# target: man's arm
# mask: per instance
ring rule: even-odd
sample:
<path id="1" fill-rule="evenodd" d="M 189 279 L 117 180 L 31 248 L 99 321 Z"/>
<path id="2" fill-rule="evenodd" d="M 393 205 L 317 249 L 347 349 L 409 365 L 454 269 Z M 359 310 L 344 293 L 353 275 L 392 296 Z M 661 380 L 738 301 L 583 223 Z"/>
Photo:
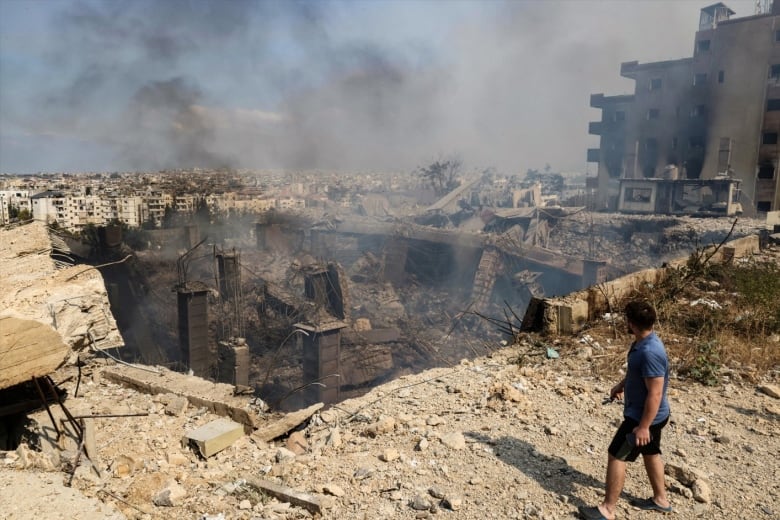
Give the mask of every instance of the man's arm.
<path id="1" fill-rule="evenodd" d="M 646 377 L 644 381 L 648 391 L 647 397 L 645 401 L 642 416 L 638 426 L 634 429 L 637 445 L 644 446 L 650 442 L 650 435 L 649 428 L 657 414 L 663 397 L 664 377 Z"/>

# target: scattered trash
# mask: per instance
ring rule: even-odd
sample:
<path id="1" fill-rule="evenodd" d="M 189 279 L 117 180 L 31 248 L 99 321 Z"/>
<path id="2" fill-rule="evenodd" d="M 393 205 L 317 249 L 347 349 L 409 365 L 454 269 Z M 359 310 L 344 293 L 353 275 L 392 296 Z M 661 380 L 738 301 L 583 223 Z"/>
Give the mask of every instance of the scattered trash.
<path id="1" fill-rule="evenodd" d="M 722 306 L 717 302 L 713 300 L 705 298 L 700 298 L 690 303 L 690 306 L 693 307 L 699 305 L 704 305 L 712 309 L 722 309 Z"/>
<path id="2" fill-rule="evenodd" d="M 554 349 L 550 347 L 549 346 L 546 350 L 546 357 L 549 359 L 558 359 L 560 356 L 558 352 Z"/>

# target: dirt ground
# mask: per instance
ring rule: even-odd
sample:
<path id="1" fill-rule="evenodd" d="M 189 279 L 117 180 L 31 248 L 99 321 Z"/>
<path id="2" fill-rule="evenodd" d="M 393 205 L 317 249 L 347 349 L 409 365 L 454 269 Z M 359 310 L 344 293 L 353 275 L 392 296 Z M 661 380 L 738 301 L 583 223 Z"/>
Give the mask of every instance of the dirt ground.
<path id="1" fill-rule="evenodd" d="M 144 416 L 95 420 L 98 475 L 83 461 L 70 488 L 62 486 L 70 478 L 62 469 L 76 447 L 65 444 L 58 463 L 45 453 L 32 455 L 28 450 L 0 453 L 1 509 L 5 518 L 149 518 L 193 519 L 307 518 L 311 513 L 261 494 L 244 481 L 261 476 L 299 491 L 322 495 L 327 505 L 322 517 L 344 519 L 387 518 L 575 518 L 578 505 L 596 503 L 602 495 L 606 446 L 623 412 L 618 404 L 601 404 L 618 375 L 602 378 L 592 375 L 591 366 L 604 351 L 623 349 L 629 338 L 614 339 L 589 335 L 556 343 L 560 360 L 529 355 L 530 342 L 499 348 L 490 356 L 401 378 L 317 414 L 300 433 L 265 444 L 247 435 L 206 461 L 180 443 L 184 432 L 217 418 L 204 410 L 191 407 L 177 413 L 165 410 L 171 397 L 143 395 L 100 378 L 102 360 L 91 366 L 77 398 L 68 399 L 69 408 L 80 413 L 148 413 Z M 777 372 L 752 383 L 735 371 L 727 371 L 716 388 L 675 379 L 671 383 L 672 420 L 663 437 L 664 457 L 673 475 L 668 482 L 676 519 L 780 518 L 780 487 L 776 486 L 780 467 L 780 401 L 765 392 L 777 391 Z M 627 505 L 629 497 L 646 497 L 651 493 L 640 462 L 630 466 L 618 518 L 653 518 L 653 513 L 640 512 Z M 45 430 L 49 419 L 41 412 L 34 417 Z M 171 506 L 159 498 L 167 489 Z M 72 396 L 74 381 L 64 383 Z"/>

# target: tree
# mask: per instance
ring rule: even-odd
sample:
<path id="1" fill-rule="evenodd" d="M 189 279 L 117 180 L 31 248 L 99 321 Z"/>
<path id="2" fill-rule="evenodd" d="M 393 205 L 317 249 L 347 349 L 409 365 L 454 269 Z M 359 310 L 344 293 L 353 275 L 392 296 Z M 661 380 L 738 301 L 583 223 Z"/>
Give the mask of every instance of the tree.
<path id="1" fill-rule="evenodd" d="M 166 205 L 163 216 L 162 220 L 161 227 L 165 229 L 169 229 L 175 227 L 178 219 L 178 214 L 177 210 L 169 205 Z"/>
<path id="2" fill-rule="evenodd" d="M 418 169 L 419 174 L 429 183 L 434 191 L 438 196 L 442 196 L 460 185 L 456 178 L 462 166 L 462 162 L 454 157 L 446 160 L 439 159 L 427 166 Z"/>

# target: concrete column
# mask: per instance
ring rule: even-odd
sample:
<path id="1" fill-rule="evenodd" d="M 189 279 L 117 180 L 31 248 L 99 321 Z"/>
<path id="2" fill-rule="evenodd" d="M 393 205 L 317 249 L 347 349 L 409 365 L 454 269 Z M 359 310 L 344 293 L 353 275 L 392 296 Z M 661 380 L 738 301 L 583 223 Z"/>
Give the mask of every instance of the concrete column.
<path id="1" fill-rule="evenodd" d="M 401 285 L 404 281 L 406 273 L 406 262 L 408 254 L 409 246 L 407 241 L 397 237 L 393 237 L 386 242 L 384 250 L 384 279 L 396 286 Z"/>
<path id="2" fill-rule="evenodd" d="M 208 302 L 207 297 L 208 289 L 185 289 L 178 290 L 178 324 L 181 354 L 183 363 L 196 375 L 203 377 L 210 377 L 212 358 L 208 345 Z"/>
<path id="3" fill-rule="evenodd" d="M 296 328 L 306 333 L 303 337 L 303 384 L 310 384 L 304 390 L 306 405 L 322 402 L 328 404 L 338 402 L 340 398 L 341 375 L 340 356 L 341 330 L 347 326 L 343 321 L 336 321 L 324 325 L 316 326 L 305 324 L 295 324 Z"/>

